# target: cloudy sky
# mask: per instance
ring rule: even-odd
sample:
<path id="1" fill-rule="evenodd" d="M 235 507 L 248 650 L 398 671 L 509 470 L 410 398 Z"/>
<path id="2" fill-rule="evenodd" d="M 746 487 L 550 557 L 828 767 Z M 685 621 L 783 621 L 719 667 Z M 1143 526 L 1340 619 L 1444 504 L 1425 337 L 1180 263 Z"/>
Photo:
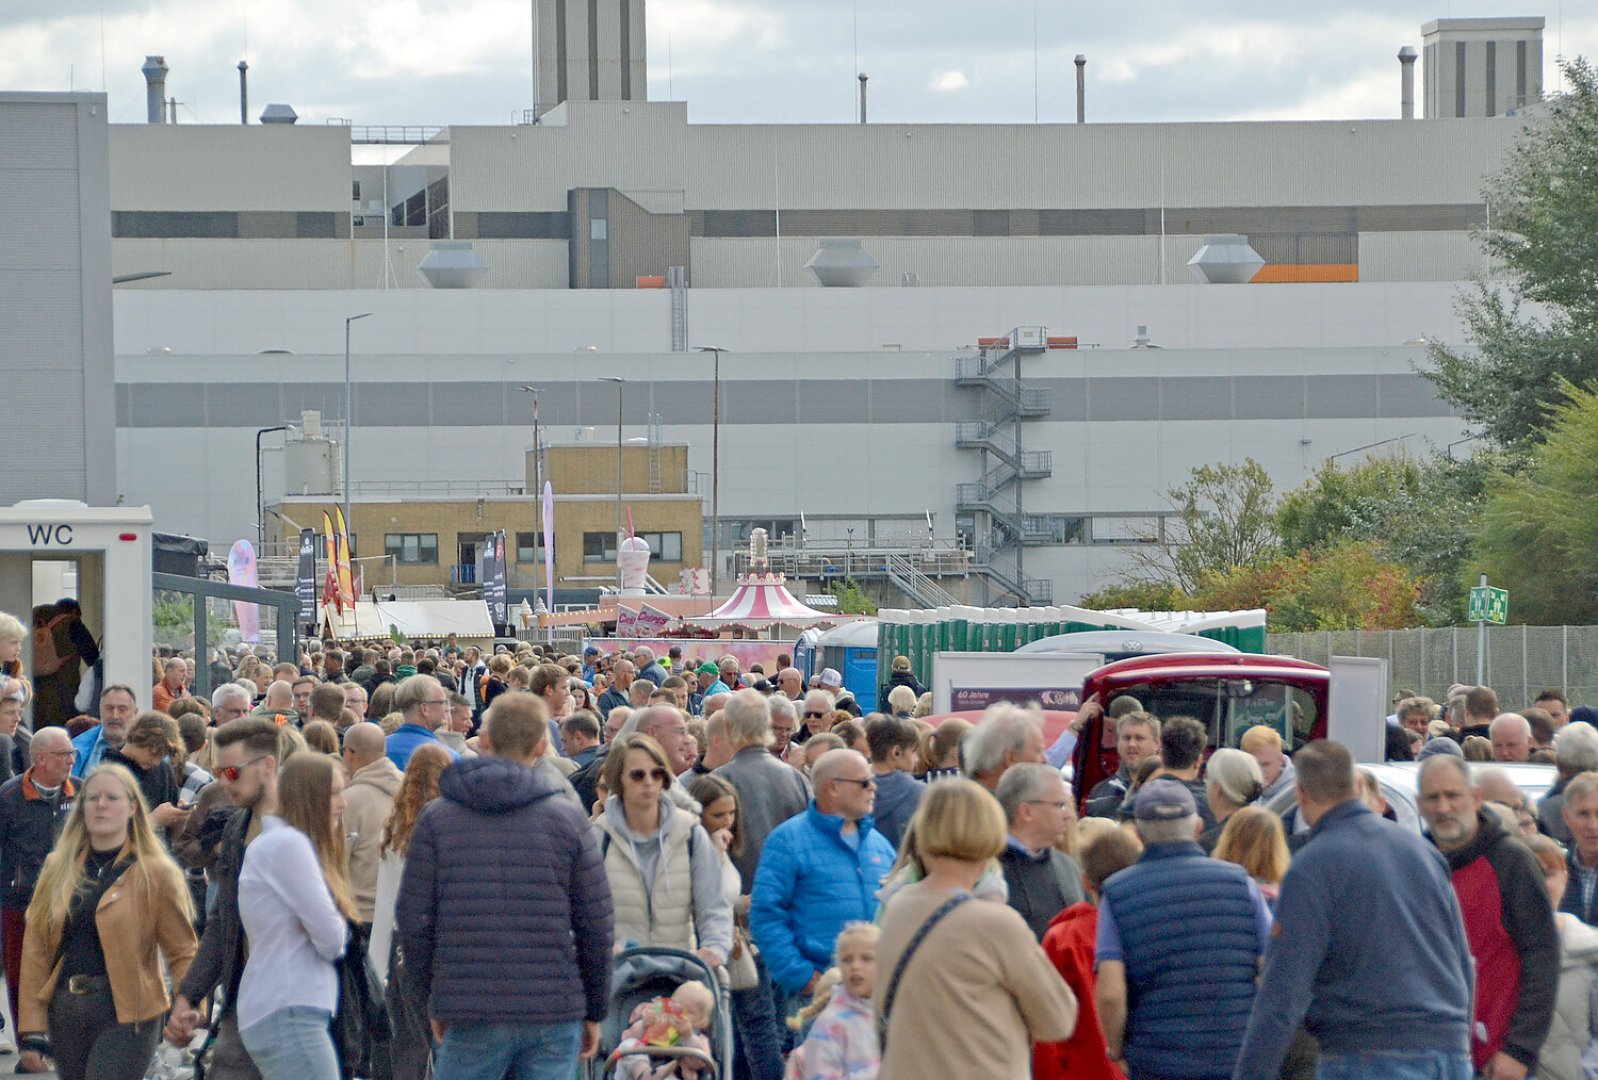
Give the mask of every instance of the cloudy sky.
<path id="1" fill-rule="evenodd" d="M 1429 0 L 1222 0 L 1130 0 L 1113 4 L 1062 0 L 648 0 L 650 98 L 687 100 L 692 122 L 849 122 L 855 118 L 856 71 L 869 72 L 871 120 L 912 122 L 1056 122 L 1074 119 L 1074 54 L 1087 54 L 1089 121 L 1390 117 L 1398 115 L 1398 46 L 1421 44 L 1419 25 L 1437 16 L 1544 15 L 1546 87 L 1556 87 L 1555 55 L 1598 55 L 1598 1 L 1541 0 L 1542 6 Z M 107 89 L 114 123 L 143 121 L 142 63 L 147 53 L 165 54 L 181 122 L 236 122 L 238 59 L 249 60 L 253 115 L 268 101 L 289 101 L 309 123 L 342 116 L 360 124 L 504 123 L 530 103 L 530 0 L 0 0 L 0 90 Z"/>

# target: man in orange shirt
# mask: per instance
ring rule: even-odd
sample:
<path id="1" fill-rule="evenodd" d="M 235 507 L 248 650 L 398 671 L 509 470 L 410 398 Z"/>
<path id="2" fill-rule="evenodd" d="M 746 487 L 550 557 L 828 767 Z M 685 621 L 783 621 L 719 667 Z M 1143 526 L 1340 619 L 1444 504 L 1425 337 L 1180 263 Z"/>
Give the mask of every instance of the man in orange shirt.
<path id="1" fill-rule="evenodd" d="M 168 713 L 174 701 L 187 694 L 188 669 L 186 661 L 181 657 L 174 656 L 165 661 L 163 679 L 154 686 L 152 701 L 154 710 Z"/>

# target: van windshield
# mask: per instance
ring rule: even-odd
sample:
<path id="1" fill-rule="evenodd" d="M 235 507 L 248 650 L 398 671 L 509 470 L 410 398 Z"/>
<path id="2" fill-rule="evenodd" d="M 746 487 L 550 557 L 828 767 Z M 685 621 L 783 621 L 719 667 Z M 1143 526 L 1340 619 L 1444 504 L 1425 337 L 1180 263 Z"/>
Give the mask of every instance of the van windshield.
<path id="1" fill-rule="evenodd" d="M 1293 753 L 1310 740 L 1319 712 L 1314 696 L 1306 689 L 1282 681 L 1266 679 L 1205 677 L 1136 684 L 1119 691 L 1115 696 L 1128 695 L 1138 700 L 1143 709 L 1165 720 L 1178 715 L 1191 716 L 1206 724 L 1211 748 L 1236 747 L 1246 729 L 1260 725 L 1270 727 L 1282 736 L 1284 745 Z"/>

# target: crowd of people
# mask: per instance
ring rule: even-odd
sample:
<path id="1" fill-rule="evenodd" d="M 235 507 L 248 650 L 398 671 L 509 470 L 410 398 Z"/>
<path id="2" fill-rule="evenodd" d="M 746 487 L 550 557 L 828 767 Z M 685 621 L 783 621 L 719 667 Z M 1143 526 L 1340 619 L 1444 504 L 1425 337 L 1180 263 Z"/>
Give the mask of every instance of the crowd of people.
<path id="1" fill-rule="evenodd" d="M 1424 834 L 1395 822 L 1377 779 L 1334 741 L 1291 748 L 1267 725 L 1213 748 L 1204 722 L 1151 713 L 1136 699 L 1090 702 L 1051 746 L 1033 709 L 997 704 L 975 722 L 923 720 L 930 706 L 903 657 L 876 709 L 862 708 L 830 668 L 808 681 L 784 657 L 773 673 L 669 650 L 564 655 L 533 644 L 486 654 L 451 640 L 429 646 L 311 650 L 276 666 L 247 650 L 211 658 L 213 691 L 197 698 L 188 657 L 157 658 L 149 712 L 129 686 L 104 686 L 94 716 L 29 730 L 5 719 L 30 690 L 18 671 L 0 685 L 0 761 L 17 769 L 0 790 L 0 942 L 22 1073 L 55 1068 L 63 1078 L 143 1078 L 162 1041 L 200 1057 L 210 1078 L 573 1078 L 584 1061 L 626 1077 L 858 1080 L 936 1076 L 1015 1078 L 1582 1077 L 1598 1058 L 1598 727 L 1556 693 L 1509 714 L 1486 687 L 1459 687 L 1439 706 L 1406 690 L 1388 720 L 1388 757 L 1420 759 L 1415 791 Z M 1078 800 L 1061 768 L 1084 725 L 1103 712 L 1121 769 Z M 1495 765 L 1548 755 L 1558 779 L 1536 803 Z M 625 1002 L 618 988 L 651 972 L 674 977 L 659 993 Z"/>

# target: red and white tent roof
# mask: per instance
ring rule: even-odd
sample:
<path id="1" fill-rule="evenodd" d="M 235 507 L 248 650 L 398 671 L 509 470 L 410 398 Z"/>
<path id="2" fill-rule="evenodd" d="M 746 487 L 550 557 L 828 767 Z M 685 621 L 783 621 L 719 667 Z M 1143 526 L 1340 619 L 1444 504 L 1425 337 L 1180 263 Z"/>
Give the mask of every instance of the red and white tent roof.
<path id="1" fill-rule="evenodd" d="M 699 624 L 720 623 L 782 623 L 801 626 L 819 622 L 837 622 L 837 614 L 818 611 L 807 606 L 793 596 L 785 586 L 783 576 L 779 574 L 740 577 L 738 586 L 730 598 L 709 614 L 688 620 Z"/>

